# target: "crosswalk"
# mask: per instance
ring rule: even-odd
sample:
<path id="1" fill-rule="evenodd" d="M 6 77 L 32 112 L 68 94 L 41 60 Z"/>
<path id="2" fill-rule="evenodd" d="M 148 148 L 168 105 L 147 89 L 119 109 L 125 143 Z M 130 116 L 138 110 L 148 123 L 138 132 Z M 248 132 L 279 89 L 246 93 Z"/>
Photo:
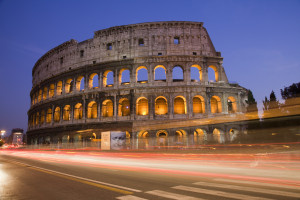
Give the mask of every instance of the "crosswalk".
<path id="1" fill-rule="evenodd" d="M 223 199 L 253 200 L 256 200 L 295 199 L 300 199 L 300 186 L 279 185 L 268 183 L 256 183 L 249 181 L 242 180 L 220 179 L 215 179 L 212 181 L 201 182 L 197 182 L 187 185 L 179 185 L 170 187 L 166 189 L 166 191 L 160 189 L 156 190 L 145 191 L 144 193 L 135 193 L 135 195 L 127 195 L 118 197 L 115 199 L 124 200 L 137 200 L 160 199 L 189 200 Z"/>

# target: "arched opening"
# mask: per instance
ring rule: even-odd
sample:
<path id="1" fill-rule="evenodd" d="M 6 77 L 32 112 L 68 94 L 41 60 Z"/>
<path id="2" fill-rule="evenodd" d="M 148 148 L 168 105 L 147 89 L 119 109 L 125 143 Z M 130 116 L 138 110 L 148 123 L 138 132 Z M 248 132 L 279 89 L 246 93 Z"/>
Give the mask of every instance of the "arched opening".
<path id="1" fill-rule="evenodd" d="M 160 130 L 156 133 L 156 137 L 168 137 L 168 132 L 165 130 Z"/>
<path id="2" fill-rule="evenodd" d="M 148 81 L 148 71 L 146 67 L 144 66 L 139 66 L 136 70 L 136 81 L 140 83 L 147 83 Z"/>
<path id="3" fill-rule="evenodd" d="M 67 79 L 65 85 L 65 93 L 71 93 L 73 89 L 73 80 L 71 79 Z"/>
<path id="4" fill-rule="evenodd" d="M 56 95 L 61 95 L 62 93 L 62 81 L 58 81 L 56 89 Z"/>
<path id="5" fill-rule="evenodd" d="M 233 142 L 237 140 L 238 139 L 239 131 L 236 129 L 230 129 L 229 132 L 230 142 Z"/>
<path id="6" fill-rule="evenodd" d="M 49 98 L 52 98 L 54 95 L 54 88 L 55 88 L 54 84 L 50 84 L 49 91 Z"/>
<path id="7" fill-rule="evenodd" d="M 138 135 L 139 138 L 148 138 L 149 136 L 149 135 L 148 131 L 140 131 Z"/>
<path id="8" fill-rule="evenodd" d="M 205 105 L 204 98 L 202 96 L 198 95 L 194 97 L 193 100 L 193 113 L 197 114 L 200 113 L 205 113 Z"/>
<path id="9" fill-rule="evenodd" d="M 69 121 L 70 119 L 70 105 L 66 105 L 63 110 L 63 120 L 65 121 Z"/>
<path id="10" fill-rule="evenodd" d="M 41 113 L 40 123 L 43 124 L 44 124 L 45 120 L 45 110 L 42 110 Z"/>
<path id="11" fill-rule="evenodd" d="M 36 114 L 36 122 L 35 120 L 37 126 L 38 125 L 39 125 L 40 120 L 40 116 L 38 111 Z"/>
<path id="12" fill-rule="evenodd" d="M 75 108 L 74 111 L 74 119 L 79 120 L 77 119 L 82 119 L 83 112 L 82 105 L 81 103 L 77 103 L 74 108 Z"/>
<path id="13" fill-rule="evenodd" d="M 222 106 L 220 97 L 216 96 L 213 96 L 210 101 L 211 105 L 211 113 L 221 113 L 222 111 Z"/>
<path id="14" fill-rule="evenodd" d="M 173 66 L 172 72 L 172 76 L 173 82 L 180 82 L 184 80 L 184 77 L 183 70 L 181 66 L 175 66 L 174 68 Z"/>
<path id="15" fill-rule="evenodd" d="M 120 70 L 119 75 L 119 83 L 122 85 L 126 85 L 130 84 L 130 73 L 129 69 L 124 68 Z"/>
<path id="16" fill-rule="evenodd" d="M 229 98 L 228 96 L 227 103 L 228 109 L 228 113 L 236 113 L 237 111 L 237 105 L 236 101 L 234 97 L 230 96 Z"/>
<path id="17" fill-rule="evenodd" d="M 218 82 L 219 80 L 219 76 L 217 67 L 216 67 L 212 65 L 210 67 L 209 65 L 208 72 L 208 77 L 209 81 L 213 81 Z"/>
<path id="18" fill-rule="evenodd" d="M 195 144 L 203 144 L 207 143 L 207 134 L 205 130 L 201 129 L 196 129 L 194 132 L 194 140 Z"/>
<path id="19" fill-rule="evenodd" d="M 76 89 L 77 91 L 81 91 L 84 90 L 84 76 L 78 76 L 76 80 Z"/>
<path id="20" fill-rule="evenodd" d="M 139 115 L 148 115 L 148 99 L 144 97 L 141 97 L 137 99 L 136 104 L 136 114 Z"/>
<path id="21" fill-rule="evenodd" d="M 198 82 L 202 81 L 202 70 L 200 66 L 198 65 L 192 65 L 191 68 L 191 81 L 194 82 Z"/>
<path id="22" fill-rule="evenodd" d="M 99 86 L 99 79 L 98 81 L 99 77 L 97 73 L 92 73 L 89 77 L 89 88 L 98 88 Z"/>
<path id="23" fill-rule="evenodd" d="M 113 71 L 109 70 L 108 70 L 104 72 L 103 75 L 103 87 L 112 87 L 114 83 L 114 75 Z"/>
<path id="24" fill-rule="evenodd" d="M 42 98 L 42 89 L 40 89 L 38 95 L 38 102 L 40 102 Z"/>
<path id="25" fill-rule="evenodd" d="M 102 116 L 105 117 L 113 117 L 113 112 L 114 112 L 113 108 L 113 104 L 112 100 L 108 99 L 104 101 L 103 100 L 102 107 Z"/>
<path id="26" fill-rule="evenodd" d="M 46 100 L 47 98 L 48 88 L 46 87 L 44 87 L 43 92 L 43 100 Z"/>
<path id="27" fill-rule="evenodd" d="M 97 112 L 98 108 L 97 110 L 97 103 L 95 101 L 91 101 L 88 105 L 87 116 L 89 119 L 96 119 L 98 117 Z"/>
<path id="28" fill-rule="evenodd" d="M 182 96 L 177 96 L 174 100 L 174 114 L 186 114 L 186 101 L 184 97 Z"/>
<path id="29" fill-rule="evenodd" d="M 129 116 L 130 114 L 130 102 L 127 98 L 123 98 L 119 100 L 118 116 Z"/>
<path id="30" fill-rule="evenodd" d="M 214 141 L 222 144 L 226 142 L 225 141 L 224 132 L 220 129 L 215 128 L 213 131 L 213 135 Z"/>
<path id="31" fill-rule="evenodd" d="M 166 130 L 159 130 L 156 134 L 157 140 L 157 144 L 160 146 L 165 146 L 167 145 L 167 141 L 168 133 Z"/>
<path id="32" fill-rule="evenodd" d="M 49 108 L 47 110 L 46 123 L 51 123 L 52 119 L 52 110 L 53 109 Z"/>
<path id="33" fill-rule="evenodd" d="M 162 65 L 157 65 L 154 69 L 154 80 L 157 81 L 166 81 L 166 68 Z"/>
<path id="34" fill-rule="evenodd" d="M 168 113 L 168 106 L 167 99 L 165 97 L 161 96 L 160 96 L 156 98 L 155 101 L 155 114 L 158 115 L 164 115 Z"/>
<path id="35" fill-rule="evenodd" d="M 184 137 L 185 139 L 187 135 L 186 131 L 185 131 L 181 129 L 179 131 L 178 129 L 175 133 L 175 141 L 177 145 L 182 145 L 184 142 Z"/>
<path id="36" fill-rule="evenodd" d="M 59 122 L 60 120 L 60 107 L 56 107 L 54 113 L 54 122 Z"/>

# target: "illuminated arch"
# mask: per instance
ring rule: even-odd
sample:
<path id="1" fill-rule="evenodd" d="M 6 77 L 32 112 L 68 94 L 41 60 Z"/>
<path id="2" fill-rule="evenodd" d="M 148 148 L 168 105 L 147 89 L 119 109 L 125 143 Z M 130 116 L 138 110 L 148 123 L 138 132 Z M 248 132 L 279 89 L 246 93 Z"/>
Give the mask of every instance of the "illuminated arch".
<path id="1" fill-rule="evenodd" d="M 103 87 L 111 87 L 114 83 L 113 76 L 114 78 L 114 72 L 111 70 L 106 70 L 103 74 Z"/>
<path id="2" fill-rule="evenodd" d="M 219 73 L 217 67 L 213 65 L 211 65 L 207 68 L 213 69 L 214 73 L 214 78 L 215 80 L 214 81 L 218 82 L 219 80 Z"/>
<path id="3" fill-rule="evenodd" d="M 160 96 L 156 98 L 155 101 L 155 114 L 158 115 L 164 115 L 168 113 L 168 106 L 167 99 L 165 97 L 161 96 Z"/>
<path id="4" fill-rule="evenodd" d="M 89 101 L 87 113 L 87 118 L 92 119 L 96 119 L 98 117 L 97 112 L 98 109 L 96 108 L 98 107 L 96 102 L 95 101 L 91 101 L 90 103 Z"/>
<path id="5" fill-rule="evenodd" d="M 125 85 L 130 84 L 130 70 L 127 68 L 122 68 L 119 72 L 119 84 Z"/>
<path id="6" fill-rule="evenodd" d="M 92 73 L 91 75 L 90 73 L 88 86 L 91 90 L 91 88 L 98 88 L 99 87 L 98 80 L 99 77 L 97 73 Z"/>
<path id="7" fill-rule="evenodd" d="M 44 87 L 43 92 L 43 100 L 46 100 L 47 98 L 48 88 L 46 87 Z"/>
<path id="8" fill-rule="evenodd" d="M 191 71 L 190 69 L 191 73 L 191 80 L 202 81 L 202 70 L 201 66 L 195 64 L 191 66 Z M 193 79 L 194 78 L 196 79 Z"/>
<path id="9" fill-rule="evenodd" d="M 162 65 L 157 65 L 154 69 L 154 80 L 166 80 L 166 68 Z M 159 79 L 161 75 L 162 79 Z M 161 69 L 163 70 L 160 70 Z M 157 70 L 159 71 L 156 71 Z"/>
<path id="10" fill-rule="evenodd" d="M 184 114 L 188 113 L 186 111 L 186 101 L 184 97 L 182 96 L 177 96 L 176 98 L 175 96 L 174 103 L 174 114 Z"/>
<path id="11" fill-rule="evenodd" d="M 145 83 L 148 81 L 148 69 L 144 66 L 139 66 L 136 70 L 136 75 L 135 79 L 136 77 L 136 82 Z M 142 79 L 142 76 L 146 76 L 146 79 Z"/>
<path id="12" fill-rule="evenodd" d="M 141 97 L 137 99 L 136 104 L 136 114 L 139 115 L 148 115 L 148 99 L 144 97 Z"/>
<path id="13" fill-rule="evenodd" d="M 213 131 L 213 137 L 215 142 L 221 143 L 225 143 L 225 137 L 224 132 L 220 129 L 215 128 Z"/>
<path id="14" fill-rule="evenodd" d="M 178 129 L 175 133 L 175 136 L 180 137 L 186 137 L 187 135 L 186 131 L 185 131 L 181 129 L 179 131 Z"/>
<path id="15" fill-rule="evenodd" d="M 65 93 L 71 93 L 73 88 L 72 89 L 73 84 L 73 80 L 71 79 L 67 79 L 65 85 Z"/>
<path id="16" fill-rule="evenodd" d="M 62 81 L 58 81 L 56 88 L 56 95 L 61 95 L 62 93 Z"/>
<path id="17" fill-rule="evenodd" d="M 65 105 L 63 111 L 63 120 L 65 121 L 69 121 L 70 119 L 70 105 Z"/>
<path id="18" fill-rule="evenodd" d="M 78 76 L 76 79 L 76 90 L 79 91 L 85 90 L 84 89 L 84 76 L 80 75 L 82 76 Z"/>
<path id="19" fill-rule="evenodd" d="M 234 97 L 230 96 L 230 98 L 229 96 L 227 100 L 228 112 L 231 113 L 236 113 L 237 111 L 237 103 Z"/>
<path id="20" fill-rule="evenodd" d="M 229 137 L 230 141 L 230 142 L 234 142 L 235 141 L 238 139 L 239 131 L 240 130 L 236 129 L 233 128 L 229 130 L 229 135 L 230 139 Z"/>
<path id="21" fill-rule="evenodd" d="M 47 123 L 51 123 L 52 119 L 52 110 L 53 109 L 49 108 L 47 109 L 46 122 Z"/>
<path id="22" fill-rule="evenodd" d="M 126 139 L 130 139 L 131 137 L 130 133 L 127 131 L 126 132 Z"/>
<path id="23" fill-rule="evenodd" d="M 205 102 L 203 97 L 199 95 L 197 95 L 193 97 L 193 113 L 205 113 Z"/>
<path id="24" fill-rule="evenodd" d="M 210 101 L 211 105 L 211 113 L 221 113 L 222 111 L 222 105 L 220 97 L 216 96 L 213 96 Z"/>
<path id="25" fill-rule="evenodd" d="M 56 107 L 54 111 L 54 122 L 59 122 L 60 120 L 60 107 Z"/>
<path id="26" fill-rule="evenodd" d="M 81 103 L 77 103 L 74 108 L 75 108 L 74 111 L 74 119 L 79 120 L 77 119 L 82 119 L 83 113 L 82 104 Z"/>
<path id="27" fill-rule="evenodd" d="M 138 138 L 148 138 L 149 136 L 149 135 L 148 131 L 140 131 L 138 135 Z"/>
<path id="28" fill-rule="evenodd" d="M 194 132 L 194 142 L 200 144 L 206 143 L 207 141 L 207 132 L 205 130 L 201 129 L 196 129 Z"/>
<path id="29" fill-rule="evenodd" d="M 50 84 L 49 91 L 49 98 L 52 98 L 54 95 L 54 88 L 55 88 L 54 84 Z"/>
<path id="30" fill-rule="evenodd" d="M 130 101 L 126 98 L 122 98 L 119 100 L 118 115 L 119 116 L 129 116 L 130 114 Z"/>
<path id="31" fill-rule="evenodd" d="M 42 99 L 42 89 L 40 89 L 38 95 L 38 101 L 39 103 Z"/>
<path id="32" fill-rule="evenodd" d="M 42 110 L 41 113 L 40 123 L 43 124 L 44 124 L 45 120 L 45 110 Z"/>
<path id="33" fill-rule="evenodd" d="M 113 104 L 112 100 L 108 99 L 104 101 L 103 100 L 102 107 L 102 116 L 105 117 L 113 117 L 114 110 L 113 105 Z"/>
<path id="34" fill-rule="evenodd" d="M 165 130 L 159 130 L 158 132 L 157 130 L 156 137 L 168 137 L 168 132 Z"/>
<path id="35" fill-rule="evenodd" d="M 184 72 L 182 67 L 180 66 L 174 66 L 172 69 L 172 76 L 173 82 L 179 81 L 183 81 L 184 79 Z"/>
<path id="36" fill-rule="evenodd" d="M 40 121 L 40 117 L 39 112 L 36 113 L 36 117 L 35 124 L 38 125 L 39 125 Z"/>

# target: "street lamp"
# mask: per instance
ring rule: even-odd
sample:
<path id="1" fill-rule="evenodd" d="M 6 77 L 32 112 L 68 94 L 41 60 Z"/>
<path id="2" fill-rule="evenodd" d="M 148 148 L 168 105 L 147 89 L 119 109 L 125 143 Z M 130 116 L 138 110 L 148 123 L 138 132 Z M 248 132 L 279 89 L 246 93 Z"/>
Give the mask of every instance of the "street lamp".
<path id="1" fill-rule="evenodd" d="M 1 130 L 1 136 L 0 134 L 1 138 L 2 140 L 3 135 L 7 132 L 5 130 Z"/>

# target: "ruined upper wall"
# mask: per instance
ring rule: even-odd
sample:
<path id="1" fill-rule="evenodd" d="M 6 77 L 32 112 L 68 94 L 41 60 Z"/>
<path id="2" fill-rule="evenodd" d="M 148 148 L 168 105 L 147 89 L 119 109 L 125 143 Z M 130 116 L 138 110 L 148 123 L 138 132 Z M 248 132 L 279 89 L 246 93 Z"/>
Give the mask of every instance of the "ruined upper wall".
<path id="1" fill-rule="evenodd" d="M 205 56 L 209 57 L 214 56 L 220 56 L 216 51 L 206 30 L 203 26 L 203 22 L 188 22 L 170 21 L 168 22 L 153 22 L 128 25 L 112 27 L 107 29 L 96 31 L 93 38 L 79 43 L 73 39 L 62 44 L 50 50 L 37 61 L 32 71 L 33 80 L 33 87 L 41 82 L 41 81 L 71 69 L 78 68 L 88 65 L 93 64 L 124 59 L 130 59 L 138 57 L 178 55 L 190 55 Z M 179 39 L 179 44 L 174 44 L 174 38 Z M 141 41 L 143 41 L 143 45 L 140 45 Z"/>

